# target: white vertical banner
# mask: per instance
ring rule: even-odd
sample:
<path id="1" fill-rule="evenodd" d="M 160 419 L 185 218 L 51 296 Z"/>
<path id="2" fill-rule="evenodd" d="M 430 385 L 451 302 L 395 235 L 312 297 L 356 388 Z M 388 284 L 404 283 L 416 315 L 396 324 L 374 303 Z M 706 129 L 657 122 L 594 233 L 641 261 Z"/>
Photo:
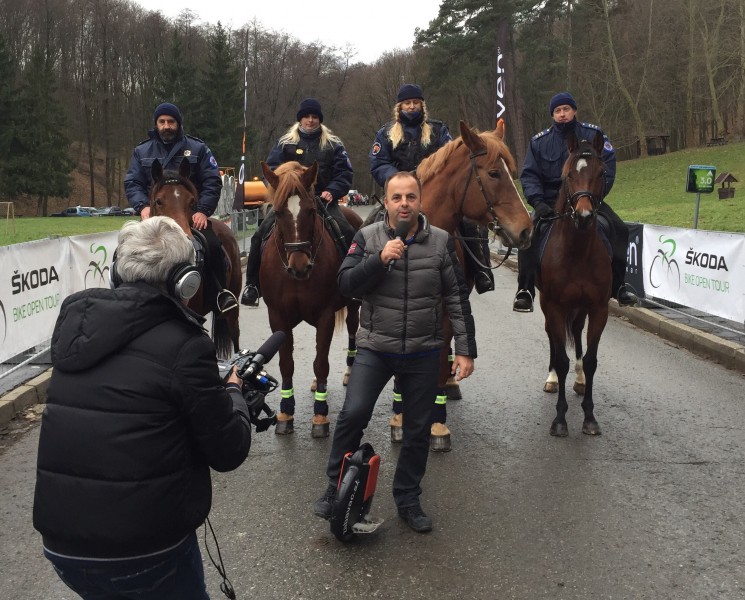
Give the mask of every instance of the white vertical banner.
<path id="1" fill-rule="evenodd" d="M 645 294 L 703 311 L 707 313 L 741 323 L 745 322 L 745 236 L 739 234 L 645 225 L 643 232 L 643 261 Z"/>
<path id="2" fill-rule="evenodd" d="M 33 241 L 0 248 L 0 363 L 50 339 L 63 299 L 73 291 L 70 266 L 68 237 Z"/>
<path id="3" fill-rule="evenodd" d="M 77 291 L 97 287 L 108 287 L 110 283 L 110 268 L 113 254 L 117 244 L 118 231 L 112 231 L 85 235 L 69 238 L 70 248 L 73 290 Z"/>

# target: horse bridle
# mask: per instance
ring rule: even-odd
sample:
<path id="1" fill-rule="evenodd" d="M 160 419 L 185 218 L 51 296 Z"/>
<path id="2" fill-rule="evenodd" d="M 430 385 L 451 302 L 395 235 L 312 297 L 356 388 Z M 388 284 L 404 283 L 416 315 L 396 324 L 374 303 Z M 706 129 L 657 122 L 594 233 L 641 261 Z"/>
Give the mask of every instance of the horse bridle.
<path id="1" fill-rule="evenodd" d="M 472 176 L 474 177 L 485 201 L 488 211 L 493 218 L 487 225 L 488 229 L 497 235 L 502 229 L 495 211 L 494 205 L 485 192 L 481 178 L 476 163 L 476 158 L 487 154 L 487 150 L 483 149 L 476 152 L 472 152 L 469 156 L 471 163 L 471 169 L 468 177 L 466 181 L 465 186 L 460 205 L 460 212 L 463 213 L 463 209 L 467 195 L 468 190 Z"/>
<path id="2" fill-rule="evenodd" d="M 285 270 L 289 270 L 289 259 L 292 254 L 298 252 L 304 253 L 310 260 L 311 268 L 315 263 L 315 259 L 323 242 L 323 235 L 320 236 L 320 240 L 314 250 L 315 231 L 317 226 L 318 219 L 316 217 L 317 210 L 314 205 L 313 228 L 311 235 L 311 239 L 297 242 L 282 242 L 284 249 L 287 262 L 284 261 L 281 253 L 278 254 Z M 275 222 L 274 228 L 277 228 L 275 239 L 275 243 L 279 252 L 279 238 L 282 236 Z"/>

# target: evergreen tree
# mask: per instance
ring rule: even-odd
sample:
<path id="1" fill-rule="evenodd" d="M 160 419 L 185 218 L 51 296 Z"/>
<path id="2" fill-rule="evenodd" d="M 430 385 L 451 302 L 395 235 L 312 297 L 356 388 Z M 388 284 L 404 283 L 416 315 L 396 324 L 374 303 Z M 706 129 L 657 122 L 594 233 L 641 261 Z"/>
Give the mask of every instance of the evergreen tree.
<path id="1" fill-rule="evenodd" d="M 178 29 L 174 29 L 168 54 L 163 64 L 158 77 L 158 82 L 156 86 L 156 103 L 170 102 L 178 106 L 184 118 L 188 122 L 192 121 L 197 111 L 198 102 L 197 93 L 196 67 L 185 51 L 181 35 Z M 186 130 L 191 132 L 187 122 Z"/>
<path id="2" fill-rule="evenodd" d="M 0 158 L 0 197 L 6 197 L 8 193 L 5 157 L 9 156 L 11 142 L 13 135 L 14 101 L 14 92 L 15 70 L 4 38 L 0 36 Z"/>
<path id="3" fill-rule="evenodd" d="M 212 151 L 221 167 L 236 167 L 240 157 L 243 128 L 243 70 L 230 45 L 229 32 L 219 22 L 209 36 L 208 61 L 200 79 L 200 107 L 188 130 L 205 141 Z"/>
<path id="4" fill-rule="evenodd" d="M 46 217 L 48 197 L 68 197 L 72 190 L 72 179 L 70 175 L 74 165 L 69 153 L 69 140 L 65 132 L 65 120 L 61 105 L 57 99 L 54 78 L 53 61 L 45 53 L 41 46 L 37 44 L 24 71 L 18 98 L 18 108 L 13 124 L 14 130 L 6 167 L 8 191 L 12 197 L 22 193 L 37 197 L 37 215 Z"/>

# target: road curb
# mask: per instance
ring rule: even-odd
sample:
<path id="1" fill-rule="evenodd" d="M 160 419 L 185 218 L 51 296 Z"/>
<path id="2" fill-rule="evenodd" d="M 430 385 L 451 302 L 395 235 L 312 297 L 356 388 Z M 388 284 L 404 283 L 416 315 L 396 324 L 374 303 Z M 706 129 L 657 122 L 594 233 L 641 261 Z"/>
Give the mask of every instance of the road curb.
<path id="1" fill-rule="evenodd" d="M 37 404 L 46 402 L 47 392 L 52 371 L 51 367 L 50 369 L 10 391 L 0 396 L 0 427 L 4 427 L 21 412 L 30 406 Z"/>

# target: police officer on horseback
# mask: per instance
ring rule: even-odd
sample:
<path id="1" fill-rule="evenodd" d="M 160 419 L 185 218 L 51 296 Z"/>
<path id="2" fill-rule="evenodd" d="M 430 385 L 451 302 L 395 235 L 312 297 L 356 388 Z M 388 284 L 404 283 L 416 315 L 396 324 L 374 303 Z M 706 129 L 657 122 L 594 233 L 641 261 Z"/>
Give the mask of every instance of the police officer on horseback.
<path id="1" fill-rule="evenodd" d="M 553 120 L 552 126 L 535 135 L 531 140 L 520 177 L 526 199 L 533 208 L 534 229 L 540 228 L 541 221 L 548 222 L 554 215 L 554 208 L 562 180 L 562 171 L 569 154 L 567 139 L 573 131 L 578 140 L 592 140 L 597 132 L 603 133 L 604 141 L 602 158 L 605 164 L 605 182 L 602 202 L 598 210 L 599 215 L 608 221 L 611 230 L 609 235 L 612 248 L 612 295 L 622 307 L 636 304 L 639 299 L 624 286 L 626 268 L 628 237 L 628 228 L 604 200 L 613 185 L 616 172 L 615 152 L 609 140 L 598 126 L 587 123 L 581 123 L 576 120 L 577 104 L 569 92 L 561 92 L 552 97 L 549 104 L 549 112 Z M 518 291 L 513 302 L 513 310 L 519 312 L 533 312 L 534 276 L 539 264 L 539 235 L 534 235 L 534 242 L 527 250 L 518 250 Z"/>
<path id="2" fill-rule="evenodd" d="M 394 173 L 401 171 L 415 171 L 421 161 L 452 140 L 451 134 L 444 122 L 429 118 L 422 88 L 415 84 L 403 84 L 399 90 L 393 111 L 394 119 L 386 124 L 378 131 L 369 155 L 371 174 L 381 188 Z M 489 267 L 488 237 L 480 233 L 478 225 L 464 219 L 460 227 L 470 251 L 465 253 L 466 259 L 470 261 L 474 275 L 476 291 L 480 294 L 494 289 L 493 277 Z"/>
<path id="3" fill-rule="evenodd" d="M 135 147 L 124 182 L 125 191 L 129 204 L 143 220 L 150 217 L 149 194 L 152 186 L 151 167 L 156 158 L 165 170 L 178 171 L 183 158 L 188 159 L 191 168 L 189 177 L 199 193 L 198 204 L 193 215 L 193 228 L 203 234 L 207 244 L 206 257 L 214 282 L 205 277 L 206 289 L 215 288 L 217 310 L 224 313 L 237 307 L 237 299 L 226 287 L 226 264 L 221 244 L 209 225 L 208 217 L 216 210 L 220 196 L 222 185 L 217 161 L 209 148 L 203 141 L 184 132 L 182 115 L 176 105 L 162 102 L 154 111 L 154 128 L 148 132 L 149 138 Z"/>
<path id="4" fill-rule="evenodd" d="M 355 235 L 355 230 L 347 221 L 338 205 L 338 201 L 348 193 L 353 181 L 353 172 L 351 162 L 340 138 L 323 124 L 324 117 L 320 103 L 314 98 L 306 98 L 301 103 L 296 115 L 297 121 L 278 141 L 267 158 L 267 164 L 273 170 L 285 162 L 296 161 L 308 168 L 316 161 L 319 167 L 315 189 L 320 211 L 330 225 L 337 242 L 346 249 Z M 252 237 L 246 269 L 246 285 L 241 298 L 241 303 L 250 306 L 256 306 L 261 295 L 259 277 L 261 256 L 260 249 L 262 240 L 269 235 L 275 220 L 274 213 L 269 213 Z"/>

